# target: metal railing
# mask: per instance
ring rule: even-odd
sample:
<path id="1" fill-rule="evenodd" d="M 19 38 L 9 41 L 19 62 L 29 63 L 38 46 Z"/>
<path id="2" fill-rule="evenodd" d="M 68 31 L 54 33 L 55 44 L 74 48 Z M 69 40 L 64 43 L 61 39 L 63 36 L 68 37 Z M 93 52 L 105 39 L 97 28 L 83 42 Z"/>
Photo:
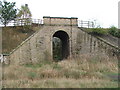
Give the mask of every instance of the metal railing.
<path id="1" fill-rule="evenodd" d="M 38 24 L 40 24 L 38 25 L 43 24 L 43 20 L 41 19 L 31 19 L 25 18 L 27 19 L 16 19 L 11 21 L 6 25 L 9 26 L 22 26 L 27 25 Z M 0 25 L 0 26 L 4 26 L 5 25 Z"/>
<path id="2" fill-rule="evenodd" d="M 10 21 L 8 25 L 6 26 L 17 26 L 30 25 L 35 24 L 33 25 L 38 25 L 38 26 L 45 23 L 44 22 L 42 19 L 32 19 L 34 18 L 30 19 L 26 18 L 27 19 L 17 19 Z M 92 21 L 88 21 L 78 20 L 78 27 L 92 28 L 96 27 L 95 26 L 94 22 Z M 3 26 L 2 24 L 1 26 Z"/>
<path id="3" fill-rule="evenodd" d="M 78 20 L 78 27 L 82 27 L 89 28 L 94 28 L 95 26 L 94 22 L 92 21 L 88 21 Z"/>

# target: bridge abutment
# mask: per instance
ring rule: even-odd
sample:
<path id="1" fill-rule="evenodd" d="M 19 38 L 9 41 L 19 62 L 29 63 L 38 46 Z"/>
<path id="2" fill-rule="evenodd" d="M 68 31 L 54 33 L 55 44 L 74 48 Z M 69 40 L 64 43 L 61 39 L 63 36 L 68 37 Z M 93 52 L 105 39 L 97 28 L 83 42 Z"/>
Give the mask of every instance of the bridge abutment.
<path id="1" fill-rule="evenodd" d="M 41 29 L 28 38 L 24 41 L 7 56 L 4 56 L 7 58 L 7 62 L 9 61 L 10 64 L 23 64 L 34 63 L 38 63 L 45 60 L 53 60 L 53 37 L 57 37 L 61 39 L 63 44 L 62 47 L 62 55 L 64 56 L 63 59 L 70 58 L 70 59 L 75 58 L 73 57 L 77 55 L 77 56 L 90 54 L 99 55 L 106 55 L 106 57 L 109 57 L 109 54 L 107 53 L 111 52 L 112 54 L 117 51 L 117 49 L 104 41 L 93 36 L 92 36 L 78 28 L 77 21 L 78 21 L 76 17 L 66 18 L 68 17 L 43 17 L 44 21 L 44 24 Z M 112 56 L 115 57 L 116 59 L 116 56 Z"/>

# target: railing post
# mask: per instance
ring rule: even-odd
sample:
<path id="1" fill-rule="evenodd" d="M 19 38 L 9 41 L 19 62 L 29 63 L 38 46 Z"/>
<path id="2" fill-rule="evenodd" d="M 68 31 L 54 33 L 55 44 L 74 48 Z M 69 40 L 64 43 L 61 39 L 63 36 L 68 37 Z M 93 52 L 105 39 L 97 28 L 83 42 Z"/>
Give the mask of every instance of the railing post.
<path id="1" fill-rule="evenodd" d="M 94 22 L 92 22 L 92 28 L 94 28 Z"/>
<path id="2" fill-rule="evenodd" d="M 88 22 L 88 29 L 89 27 L 89 20 Z"/>
<path id="3" fill-rule="evenodd" d="M 81 28 L 83 25 L 82 26 L 83 22 L 81 19 Z"/>

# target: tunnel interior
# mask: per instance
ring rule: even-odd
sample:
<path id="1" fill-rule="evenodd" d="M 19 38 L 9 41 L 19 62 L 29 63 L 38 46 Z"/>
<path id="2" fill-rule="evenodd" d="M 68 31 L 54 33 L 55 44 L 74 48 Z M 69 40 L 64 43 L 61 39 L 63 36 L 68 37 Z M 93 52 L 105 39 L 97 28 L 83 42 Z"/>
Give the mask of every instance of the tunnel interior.
<path id="1" fill-rule="evenodd" d="M 52 44 L 53 48 L 53 60 L 60 60 L 67 59 L 67 57 L 68 57 L 70 53 L 69 52 L 69 37 L 67 33 L 63 31 L 57 31 L 53 36 L 53 43 L 52 41 L 53 45 Z"/>

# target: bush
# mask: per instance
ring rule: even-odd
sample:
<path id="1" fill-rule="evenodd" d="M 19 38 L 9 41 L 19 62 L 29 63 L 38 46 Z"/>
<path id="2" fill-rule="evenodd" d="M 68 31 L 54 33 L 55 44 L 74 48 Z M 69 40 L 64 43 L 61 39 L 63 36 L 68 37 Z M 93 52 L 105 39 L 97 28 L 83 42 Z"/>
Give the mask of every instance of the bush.
<path id="1" fill-rule="evenodd" d="M 116 37 L 120 38 L 120 31 L 117 31 L 115 34 Z"/>
<path id="2" fill-rule="evenodd" d="M 111 26 L 109 29 L 108 33 L 109 31 L 109 35 L 110 34 L 114 36 L 116 36 L 117 32 L 117 28 L 115 26 Z"/>
<path id="3" fill-rule="evenodd" d="M 111 26 L 109 29 L 109 34 L 114 35 L 112 36 L 119 37 L 120 39 L 120 30 L 118 30 L 115 26 Z"/>

